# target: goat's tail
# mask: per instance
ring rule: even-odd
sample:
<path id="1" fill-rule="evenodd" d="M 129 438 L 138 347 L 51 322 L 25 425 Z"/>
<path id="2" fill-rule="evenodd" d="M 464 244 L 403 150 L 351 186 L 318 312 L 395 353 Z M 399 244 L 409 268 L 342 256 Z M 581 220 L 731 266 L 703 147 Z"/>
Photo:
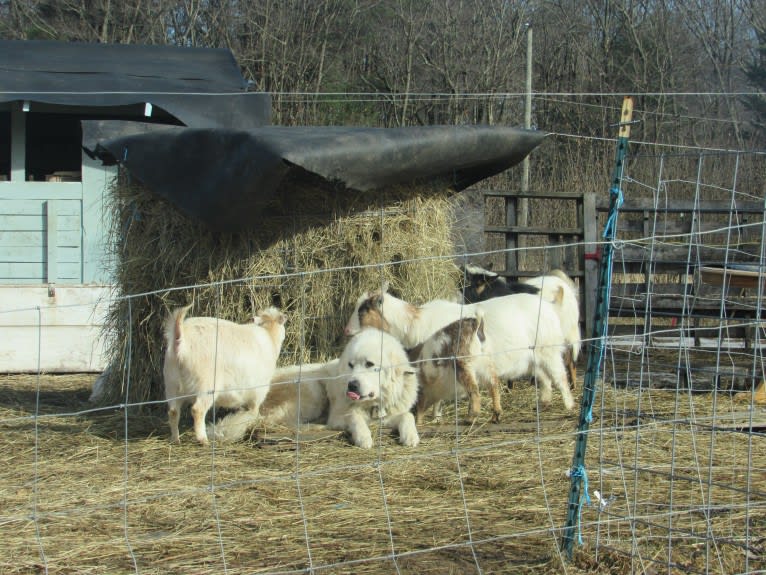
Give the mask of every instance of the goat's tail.
<path id="1" fill-rule="evenodd" d="M 484 311 L 480 308 L 475 309 L 475 315 L 477 322 L 476 334 L 480 342 L 482 343 L 486 340 L 485 330 Z"/>
<path id="2" fill-rule="evenodd" d="M 183 334 L 182 325 L 188 311 L 194 304 L 189 305 L 176 309 L 171 313 L 166 321 L 165 330 L 165 337 L 168 350 L 172 350 L 173 354 L 178 358 L 181 351 L 183 340 Z"/>
<path id="3" fill-rule="evenodd" d="M 549 272 L 550 275 L 557 277 L 563 281 L 572 289 L 575 294 L 577 294 L 576 286 L 574 282 L 566 273 L 559 269 L 554 269 Z"/>
<path id="4" fill-rule="evenodd" d="M 567 288 L 563 285 L 558 285 L 553 292 L 551 292 L 552 299 L 549 302 L 558 307 L 561 307 L 564 301 L 566 295 L 565 291 Z"/>
<path id="5" fill-rule="evenodd" d="M 216 441 L 224 442 L 228 443 L 242 440 L 259 421 L 260 417 L 258 410 L 242 409 L 226 416 L 216 423 L 208 423 L 207 430 L 208 437 L 215 437 Z"/>

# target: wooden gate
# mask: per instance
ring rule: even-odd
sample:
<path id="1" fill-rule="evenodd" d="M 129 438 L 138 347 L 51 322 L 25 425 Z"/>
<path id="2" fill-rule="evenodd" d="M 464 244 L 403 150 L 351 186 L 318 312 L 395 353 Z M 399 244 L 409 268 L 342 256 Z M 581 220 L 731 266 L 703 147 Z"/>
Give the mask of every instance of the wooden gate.
<path id="1" fill-rule="evenodd" d="M 754 321 L 759 312 L 757 281 L 737 281 L 739 269 L 758 276 L 764 272 L 761 251 L 764 202 L 732 202 L 728 200 L 682 200 L 659 204 L 650 199 L 627 198 L 620 209 L 616 248 L 614 254 L 610 309 L 610 335 L 633 334 L 648 343 L 656 331 L 660 339 L 664 326 L 675 333 L 681 325 L 691 344 L 700 345 L 706 336 L 715 337 L 723 326 L 727 339 L 739 338 L 749 345 Z M 583 336 L 591 337 L 603 231 L 609 206 L 608 195 L 575 192 L 542 194 L 487 190 L 485 197 L 504 198 L 507 226 L 485 226 L 485 233 L 503 234 L 505 238 L 505 270 L 494 270 L 510 279 L 530 277 L 557 268 L 566 272 L 579 285 Z M 517 226 L 517 211 L 520 200 L 527 198 L 560 202 L 563 209 L 577 209 L 576 226 L 568 229 L 542 226 Z M 519 265 L 524 236 L 542 237 L 547 245 L 544 268 Z"/>

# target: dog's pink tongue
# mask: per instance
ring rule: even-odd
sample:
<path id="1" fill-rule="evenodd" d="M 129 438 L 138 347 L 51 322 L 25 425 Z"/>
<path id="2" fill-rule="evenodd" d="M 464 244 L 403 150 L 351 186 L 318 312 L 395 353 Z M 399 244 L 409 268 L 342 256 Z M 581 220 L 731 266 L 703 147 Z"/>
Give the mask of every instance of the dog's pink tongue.
<path id="1" fill-rule="evenodd" d="M 347 397 L 348 397 L 353 400 L 357 400 L 360 399 L 360 395 L 358 393 L 351 391 L 347 391 Z"/>

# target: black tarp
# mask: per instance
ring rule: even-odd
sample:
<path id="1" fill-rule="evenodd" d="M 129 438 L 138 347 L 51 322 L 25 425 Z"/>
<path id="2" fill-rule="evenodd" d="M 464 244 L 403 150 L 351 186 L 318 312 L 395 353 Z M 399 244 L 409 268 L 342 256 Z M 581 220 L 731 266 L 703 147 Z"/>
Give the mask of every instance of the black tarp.
<path id="1" fill-rule="evenodd" d="M 32 111 L 36 110 L 35 103 L 69 107 L 56 111 L 76 114 L 86 108 L 91 116 L 119 117 L 142 114 L 146 103 L 167 112 L 187 126 L 202 128 L 229 127 L 235 126 L 244 129 L 270 124 L 270 99 L 269 94 L 246 92 L 246 83 L 231 52 L 225 49 L 191 48 L 168 46 L 77 43 L 72 42 L 0 40 L 0 104 L 16 101 L 30 101 Z"/>
<path id="2" fill-rule="evenodd" d="M 350 190 L 373 190 L 396 184 L 438 181 L 457 191 L 517 164 L 544 139 L 542 133 L 504 127 L 482 126 L 445 126 L 390 128 L 316 127 L 269 127 L 270 105 L 269 95 L 245 92 L 245 82 L 230 51 L 218 49 L 0 40 L 0 104 L 29 100 L 32 114 L 40 107 L 55 107 L 57 112 L 77 115 L 83 120 L 83 146 L 109 163 L 117 161 L 153 192 L 166 198 L 189 216 L 202 221 L 215 230 L 235 231 L 258 225 L 258 216 L 275 194 L 291 193 L 288 186 L 279 187 L 286 177 L 303 171 L 343 185 Z M 165 111 L 188 127 L 170 128 L 140 123 L 146 102 Z"/>
<path id="3" fill-rule="evenodd" d="M 291 169 L 305 170 L 332 182 L 339 182 L 351 190 L 373 190 L 386 186 L 436 180 L 454 190 L 461 190 L 480 180 L 498 173 L 522 161 L 545 137 L 541 132 L 494 126 L 443 126 L 387 128 L 321 127 L 285 127 L 270 126 L 244 131 L 177 128 L 99 141 L 93 152 L 107 162 L 119 162 L 136 178 L 154 192 L 168 199 L 189 216 L 204 222 L 215 231 L 237 231 L 258 225 L 258 215 L 273 196 Z"/>

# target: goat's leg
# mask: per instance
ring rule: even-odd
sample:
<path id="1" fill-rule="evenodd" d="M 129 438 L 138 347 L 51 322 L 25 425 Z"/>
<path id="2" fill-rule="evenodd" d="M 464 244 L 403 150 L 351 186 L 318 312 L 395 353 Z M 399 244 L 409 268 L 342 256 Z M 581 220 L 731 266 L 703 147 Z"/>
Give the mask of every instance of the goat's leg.
<path id="1" fill-rule="evenodd" d="M 551 379 L 561 393 L 565 407 L 569 411 L 574 408 L 574 400 L 567 381 L 567 373 L 564 364 L 564 360 L 560 354 L 547 354 L 544 358 L 540 358 L 540 371 L 545 373 L 544 378 L 547 384 L 548 401 L 550 402 L 551 392 Z"/>
<path id="2" fill-rule="evenodd" d="M 551 380 L 549 375 L 539 362 L 538 366 L 535 370 L 535 383 L 538 388 L 538 391 L 540 403 L 543 408 L 547 408 L 550 404 L 552 400 L 552 387 Z"/>
<path id="3" fill-rule="evenodd" d="M 490 381 L 490 390 L 492 402 L 492 409 L 493 413 L 492 420 L 493 423 L 498 423 L 500 420 L 503 410 L 502 411 L 500 392 L 500 381 L 496 373 L 493 372 Z"/>
<path id="4" fill-rule="evenodd" d="M 563 356 L 565 365 L 567 370 L 569 387 L 571 391 L 575 391 L 576 387 L 576 379 L 577 375 L 576 371 L 576 365 L 574 360 L 571 346 L 567 346 Z"/>
<path id="5" fill-rule="evenodd" d="M 195 401 L 191 409 L 194 425 L 195 435 L 198 442 L 203 445 L 208 445 L 208 439 L 206 431 L 205 420 L 206 415 L 213 403 L 213 397 L 212 393 L 203 392 L 197 396 Z"/>
<path id="6" fill-rule="evenodd" d="M 423 423 L 424 416 L 425 412 L 428 407 L 425 396 L 422 392 L 419 394 L 416 406 L 416 414 L 415 416 L 416 420 L 416 424 L 419 425 Z"/>
<path id="7" fill-rule="evenodd" d="M 176 399 L 170 399 L 168 402 L 168 418 L 171 436 L 171 442 L 176 444 L 180 443 L 179 429 L 180 411 L 182 406 L 182 402 Z"/>
<path id="8" fill-rule="evenodd" d="M 422 425 L 426 410 L 433 405 L 435 410 L 441 401 L 433 402 L 433 394 L 428 391 L 431 390 L 434 383 L 426 374 L 422 369 L 420 372 L 420 385 L 415 412 L 416 425 Z"/>
<path id="9" fill-rule="evenodd" d="M 481 411 L 481 398 L 479 389 L 473 369 L 462 360 L 457 360 L 455 368 L 455 376 L 468 395 L 469 402 L 467 415 L 468 421 L 473 422 L 479 415 Z"/>

